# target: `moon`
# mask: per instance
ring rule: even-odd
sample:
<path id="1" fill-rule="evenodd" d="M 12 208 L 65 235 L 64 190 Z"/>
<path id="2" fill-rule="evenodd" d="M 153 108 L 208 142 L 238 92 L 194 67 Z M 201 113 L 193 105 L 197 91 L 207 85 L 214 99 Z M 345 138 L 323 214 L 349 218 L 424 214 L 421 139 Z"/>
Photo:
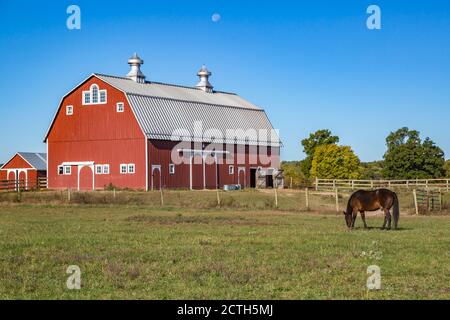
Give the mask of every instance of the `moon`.
<path id="1" fill-rule="evenodd" d="M 220 14 L 216 13 L 214 14 L 213 14 L 211 19 L 212 19 L 213 22 L 218 22 L 222 19 L 221 18 Z"/>

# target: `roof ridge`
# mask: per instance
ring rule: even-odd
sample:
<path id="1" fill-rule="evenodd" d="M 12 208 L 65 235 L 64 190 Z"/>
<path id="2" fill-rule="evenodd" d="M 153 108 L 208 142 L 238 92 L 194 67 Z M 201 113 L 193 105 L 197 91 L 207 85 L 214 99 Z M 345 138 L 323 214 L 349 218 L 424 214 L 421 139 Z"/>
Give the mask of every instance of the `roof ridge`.
<path id="1" fill-rule="evenodd" d="M 259 108 L 251 108 L 239 106 L 229 105 L 217 104 L 199 101 L 193 100 L 186 100 L 173 98 L 157 96 L 148 95 L 133 93 L 128 93 L 127 91 L 126 95 L 132 95 L 136 96 L 153 98 L 166 100 L 182 102 L 193 103 L 205 105 L 221 107 L 226 108 L 240 109 L 254 111 L 265 112 L 264 109 L 257 107 Z"/>
<path id="2" fill-rule="evenodd" d="M 135 83 L 144 85 L 153 84 L 177 87 L 194 90 L 197 91 L 202 91 L 201 89 L 194 87 L 183 85 L 153 81 L 146 81 L 143 83 Z M 108 77 L 125 80 L 134 81 L 126 77 L 112 75 L 108 75 L 99 73 L 94 73 L 94 75 Z M 213 90 L 213 93 L 217 93 L 235 95 L 237 96 L 237 94 L 232 92 L 218 91 Z"/>

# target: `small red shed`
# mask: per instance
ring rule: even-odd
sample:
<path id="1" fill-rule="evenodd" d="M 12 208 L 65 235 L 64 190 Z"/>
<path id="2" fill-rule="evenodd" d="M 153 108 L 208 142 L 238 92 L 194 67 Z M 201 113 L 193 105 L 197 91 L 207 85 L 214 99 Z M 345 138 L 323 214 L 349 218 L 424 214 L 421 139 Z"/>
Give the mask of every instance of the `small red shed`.
<path id="1" fill-rule="evenodd" d="M 5 189 L 15 189 L 19 188 L 26 189 L 34 189 L 38 187 L 38 179 L 42 177 L 45 178 L 47 171 L 47 157 L 46 153 L 22 152 L 18 152 L 0 168 L 0 188 Z"/>

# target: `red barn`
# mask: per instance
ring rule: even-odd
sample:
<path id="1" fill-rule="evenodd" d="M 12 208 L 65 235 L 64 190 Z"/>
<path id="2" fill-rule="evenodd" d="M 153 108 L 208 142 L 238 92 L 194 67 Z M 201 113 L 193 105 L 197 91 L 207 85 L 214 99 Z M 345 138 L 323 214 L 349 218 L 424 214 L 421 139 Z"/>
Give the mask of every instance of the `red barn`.
<path id="1" fill-rule="evenodd" d="M 0 181 L 2 181 L 0 188 L 17 189 L 19 186 L 24 189 L 35 189 L 38 185 L 38 178 L 46 178 L 47 162 L 47 155 L 44 153 L 18 152 L 8 161 L 4 165 L 0 167 Z"/>
<path id="2" fill-rule="evenodd" d="M 271 186 L 279 168 L 280 139 L 263 110 L 233 93 L 215 91 L 209 81 L 210 72 L 204 67 L 197 73 L 201 80 L 195 87 L 191 87 L 147 81 L 139 68 L 144 62 L 135 54 L 128 62 L 131 66 L 131 70 L 126 77 L 93 74 L 63 97 L 45 138 L 48 154 L 48 188 L 71 188 L 82 190 L 101 189 L 109 185 L 121 188 L 143 189 L 176 188 L 200 189 L 222 187 L 228 183 L 251 187 Z"/>

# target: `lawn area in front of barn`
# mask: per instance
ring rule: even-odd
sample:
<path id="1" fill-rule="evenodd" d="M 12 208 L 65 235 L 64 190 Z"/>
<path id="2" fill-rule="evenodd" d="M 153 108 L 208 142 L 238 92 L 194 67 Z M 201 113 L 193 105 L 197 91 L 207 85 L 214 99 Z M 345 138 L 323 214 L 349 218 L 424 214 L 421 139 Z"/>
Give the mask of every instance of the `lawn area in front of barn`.
<path id="1" fill-rule="evenodd" d="M 450 299 L 450 216 L 401 216 L 399 231 L 383 231 L 379 229 L 382 223 L 381 215 L 366 218 L 371 230 L 363 230 L 358 216 L 356 231 L 347 231 L 342 215 L 292 211 L 266 210 L 152 208 L 141 205 L 73 205 L 1 204 L 0 209 L 0 299 L 338 299 Z M 367 290 L 367 267 L 374 264 L 381 268 L 381 290 Z M 78 265 L 81 271 L 81 290 L 69 290 L 66 286 L 69 265 Z"/>

